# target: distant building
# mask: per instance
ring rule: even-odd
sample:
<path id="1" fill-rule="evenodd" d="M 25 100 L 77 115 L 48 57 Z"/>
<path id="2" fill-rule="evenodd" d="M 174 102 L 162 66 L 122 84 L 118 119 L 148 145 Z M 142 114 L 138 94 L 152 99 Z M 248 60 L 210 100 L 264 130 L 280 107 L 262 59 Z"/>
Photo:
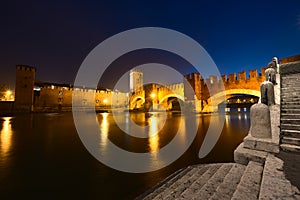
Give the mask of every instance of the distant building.
<path id="1" fill-rule="evenodd" d="M 28 111 L 33 111 L 33 107 L 34 89 L 33 91 L 35 79 L 36 68 L 30 66 L 24 65 L 17 65 L 16 68 L 16 79 L 15 94 L 15 98 L 14 109 L 19 111 L 30 112 Z"/>
<path id="2" fill-rule="evenodd" d="M 69 84 L 49 83 L 35 80 L 35 76 L 36 68 L 30 66 L 22 65 L 16 65 L 16 82 L 15 93 L 14 112 L 28 112 L 32 111 L 39 112 L 64 111 L 71 111 L 72 109 L 73 94 L 77 95 L 76 96 L 76 100 L 81 102 L 76 104 L 85 107 L 95 107 L 95 109 L 109 109 L 112 105 L 115 107 L 126 107 L 128 104 L 128 94 L 123 92 L 116 91 L 112 91 L 108 89 L 102 88 L 83 88 L 85 87 L 78 88 L 74 88 L 73 85 Z"/>
<path id="3" fill-rule="evenodd" d="M 130 71 L 130 84 L 129 82 L 130 87 L 130 91 L 133 92 L 137 91 L 138 90 L 142 89 L 143 85 L 143 72 L 139 71 L 135 69 L 134 69 Z"/>

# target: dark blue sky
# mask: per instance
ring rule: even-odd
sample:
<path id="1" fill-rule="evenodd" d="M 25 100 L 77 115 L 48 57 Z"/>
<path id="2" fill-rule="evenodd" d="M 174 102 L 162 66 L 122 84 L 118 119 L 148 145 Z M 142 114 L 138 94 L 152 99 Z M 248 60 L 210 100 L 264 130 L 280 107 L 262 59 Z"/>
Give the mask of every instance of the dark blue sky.
<path id="1" fill-rule="evenodd" d="M 252 69 L 264 66 L 275 56 L 280 58 L 300 54 L 300 0 L 270 1 L 211 1 L 197 1 L 193 2 L 177 1 L 72 1 L 7 1 L 1 4 L 0 11 L 0 45 L 0 83 L 7 83 L 14 88 L 15 76 L 15 64 L 22 64 L 31 65 L 38 68 L 37 79 L 54 82 L 69 83 L 73 82 L 77 71 L 84 58 L 94 47 L 107 38 L 122 31 L 133 28 L 150 26 L 170 28 L 186 34 L 196 40 L 207 50 L 218 66 L 222 74 L 228 74 L 235 72 Z"/>

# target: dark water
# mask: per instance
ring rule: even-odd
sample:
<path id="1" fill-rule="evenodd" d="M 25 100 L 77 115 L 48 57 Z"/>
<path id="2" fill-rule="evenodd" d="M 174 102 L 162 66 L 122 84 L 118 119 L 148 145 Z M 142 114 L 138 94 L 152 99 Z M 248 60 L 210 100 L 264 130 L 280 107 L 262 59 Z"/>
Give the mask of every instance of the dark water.
<path id="1" fill-rule="evenodd" d="M 110 168 L 101 163 L 89 154 L 80 140 L 74 125 L 72 113 L 63 113 L 59 114 L 37 114 L 19 115 L 11 117 L 0 117 L 0 199 L 14 198 L 39 199 L 47 198 L 64 199 L 78 198 L 91 199 L 132 199 L 153 186 L 180 168 L 193 164 L 217 162 L 232 162 L 234 150 L 246 135 L 249 128 L 249 113 L 238 113 L 226 115 L 223 131 L 214 149 L 203 159 L 198 159 L 198 153 L 204 137 L 210 123 L 214 124 L 214 116 L 208 115 L 197 115 L 199 127 L 196 137 L 189 149 L 178 159 L 170 165 L 162 169 L 153 172 L 136 174 L 121 172 Z M 162 130 L 152 139 L 137 139 L 123 133 L 115 123 L 111 113 L 97 114 L 97 120 L 104 136 L 100 136 L 99 146 L 105 146 L 107 139 L 124 149 L 135 152 L 152 152 L 168 144 L 174 137 L 178 128 L 178 124 L 185 118 L 179 114 L 169 114 L 163 127 L 159 124 L 160 118 L 154 115 L 146 115 L 142 113 L 131 114 L 130 119 L 140 126 L 153 126 Z M 183 134 L 182 140 L 186 139 Z"/>

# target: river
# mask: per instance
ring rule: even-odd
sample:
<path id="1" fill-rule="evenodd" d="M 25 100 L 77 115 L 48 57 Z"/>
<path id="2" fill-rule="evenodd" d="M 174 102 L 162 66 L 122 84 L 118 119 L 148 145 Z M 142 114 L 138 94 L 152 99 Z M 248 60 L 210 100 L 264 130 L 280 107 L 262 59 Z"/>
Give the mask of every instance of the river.
<path id="1" fill-rule="evenodd" d="M 119 171 L 106 166 L 93 157 L 86 149 L 78 136 L 74 123 L 72 113 L 49 113 L 19 114 L 12 117 L 0 117 L 0 189 L 1 199 L 8 198 L 42 199 L 43 197 L 59 199 L 67 198 L 104 199 L 132 199 L 161 181 L 177 170 L 192 164 L 220 162 L 233 162 L 233 150 L 239 145 L 247 134 L 250 124 L 248 112 L 226 114 L 222 132 L 217 143 L 211 152 L 203 159 L 198 159 L 198 153 L 210 122 L 213 123 L 213 115 L 206 114 L 196 115 L 199 125 L 196 137 L 186 152 L 178 159 L 168 166 L 153 172 L 143 173 L 128 173 Z M 154 152 L 168 144 L 175 136 L 180 123 L 185 117 L 179 113 L 168 114 L 164 126 L 159 124 L 160 119 L 155 113 L 150 115 L 143 113 L 124 113 L 124 119 L 129 118 L 141 127 L 150 125 L 149 131 L 161 129 L 155 138 L 150 139 L 144 138 L 138 139 L 123 133 L 117 125 L 111 113 L 99 113 L 96 118 L 102 135 L 99 135 L 99 147 L 104 152 L 108 139 L 116 145 L 126 150 L 139 153 L 144 152 Z M 183 135 L 181 140 L 186 140 Z"/>

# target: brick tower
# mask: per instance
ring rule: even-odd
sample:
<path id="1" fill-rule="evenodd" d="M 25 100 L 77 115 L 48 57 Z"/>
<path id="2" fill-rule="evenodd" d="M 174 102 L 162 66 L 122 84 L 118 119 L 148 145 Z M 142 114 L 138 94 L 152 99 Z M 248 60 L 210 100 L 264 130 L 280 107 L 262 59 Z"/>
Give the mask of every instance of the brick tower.
<path id="1" fill-rule="evenodd" d="M 29 112 L 33 110 L 33 105 L 34 85 L 36 68 L 30 66 L 22 65 L 17 65 L 16 68 L 16 76 L 15 97 L 15 101 L 14 110 L 17 112 Z"/>
<path id="2" fill-rule="evenodd" d="M 207 99 L 207 98 L 204 97 L 207 96 L 207 87 L 205 87 L 204 81 L 200 73 L 190 73 L 192 74 L 185 75 L 184 78 L 184 97 L 186 102 L 193 102 L 193 106 L 194 105 L 197 112 L 203 111 L 202 110 L 204 106 L 203 103 L 203 101 Z"/>

